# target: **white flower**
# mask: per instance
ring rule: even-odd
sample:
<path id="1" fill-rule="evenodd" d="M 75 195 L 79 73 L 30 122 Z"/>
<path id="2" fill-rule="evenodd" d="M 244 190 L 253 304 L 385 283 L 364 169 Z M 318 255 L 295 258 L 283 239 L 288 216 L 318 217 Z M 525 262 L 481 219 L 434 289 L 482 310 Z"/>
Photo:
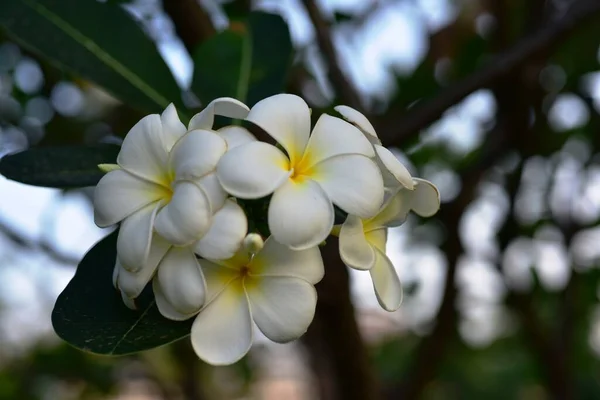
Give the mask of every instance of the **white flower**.
<path id="1" fill-rule="evenodd" d="M 369 157 L 374 157 L 373 147 L 358 129 L 341 119 L 324 114 L 318 120 L 310 136 L 310 109 L 300 97 L 288 94 L 279 94 L 260 101 L 250 110 L 247 119 L 262 128 L 284 148 L 287 154 L 271 144 L 255 141 L 238 146 L 227 152 L 217 165 L 217 175 L 220 182 L 226 191 L 236 197 L 247 199 L 255 199 L 273 194 L 268 208 L 268 222 L 271 233 L 278 242 L 298 250 L 312 247 L 323 241 L 328 235 L 333 225 L 334 213 L 332 202 L 347 212 L 367 218 L 375 214 L 383 202 L 383 184 L 381 174 L 377 166 Z"/>
<path id="2" fill-rule="evenodd" d="M 385 188 L 389 191 L 393 193 L 403 187 L 412 190 L 413 186 L 412 177 L 406 168 L 393 154 L 390 150 L 381 145 L 381 142 L 376 133 L 374 128 L 367 118 L 361 113 L 350 107 L 341 105 L 334 108 L 342 117 L 360 129 L 368 140 L 372 143 L 377 156 L 377 163 L 381 170 L 383 177 Z"/>
<path id="3" fill-rule="evenodd" d="M 194 350 L 201 359 L 213 365 L 226 365 L 234 363 L 244 356 L 250 348 L 253 340 L 253 321 L 257 325 L 261 332 L 272 341 L 280 343 L 288 342 L 298 338 L 305 332 L 313 319 L 317 298 L 316 292 L 313 285 L 322 279 L 324 271 L 321 255 L 317 247 L 296 251 L 278 243 L 271 237 L 266 240 L 263 249 L 253 256 L 249 255 L 247 248 L 243 247 L 233 258 L 223 261 L 215 261 L 199 260 L 207 283 L 207 302 L 195 319 L 191 332 L 191 340 Z M 171 308 L 171 303 L 164 300 L 161 294 L 161 288 L 154 285 L 157 304 L 163 316 L 174 319 L 183 319 L 189 316 L 179 314 Z"/>
<path id="4" fill-rule="evenodd" d="M 356 216 L 349 215 L 339 231 L 339 248 L 341 259 L 348 267 L 360 270 L 369 270 L 377 298 L 381 306 L 388 311 L 394 311 L 398 309 L 402 300 L 402 286 L 392 263 L 385 253 L 385 247 L 387 236 L 387 228 L 398 226 L 404 222 L 409 211 L 413 211 L 419 215 L 427 217 L 436 213 L 439 208 L 440 202 L 439 192 L 433 184 L 425 180 L 414 178 L 413 183 L 415 190 L 401 189 L 385 203 L 377 215 L 369 219 L 362 219 Z"/>

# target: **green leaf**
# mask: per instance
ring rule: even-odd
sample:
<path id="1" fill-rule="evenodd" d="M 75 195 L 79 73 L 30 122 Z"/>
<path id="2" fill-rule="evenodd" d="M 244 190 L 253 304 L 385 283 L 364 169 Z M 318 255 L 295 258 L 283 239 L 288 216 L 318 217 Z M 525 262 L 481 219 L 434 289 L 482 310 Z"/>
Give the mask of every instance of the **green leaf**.
<path id="1" fill-rule="evenodd" d="M 93 353 L 109 355 L 121 355 L 146 350 L 169 343 L 187 336 L 190 332 L 193 319 L 181 322 L 172 321 L 162 317 L 157 308 L 150 290 L 145 290 L 137 300 L 138 310 L 134 311 L 127 308 L 123 303 L 120 295 L 112 284 L 112 274 L 116 258 L 116 243 L 118 232 L 113 232 L 93 247 L 85 256 L 79 265 L 74 277 L 57 299 L 52 315 L 52 324 L 59 337 L 76 347 Z"/>
<path id="2" fill-rule="evenodd" d="M 37 147 L 12 155 L 7 156 L 0 160 L 0 173 L 7 178 L 27 184 L 37 186 L 64 188 L 75 188 L 96 185 L 104 173 L 98 168 L 98 164 L 109 163 L 115 163 L 120 147 L 115 145 L 98 145 L 96 146 L 72 146 L 50 147 Z"/>
<path id="3" fill-rule="evenodd" d="M 261 12 L 252 12 L 249 17 L 246 24 L 234 23 L 230 29 L 216 35 L 205 42 L 198 48 L 194 55 L 195 68 L 192 89 L 204 105 L 218 97 L 233 97 L 251 106 L 263 98 L 285 91 L 285 80 L 292 58 L 292 46 L 289 31 L 286 23 L 280 16 Z"/>
<path id="4" fill-rule="evenodd" d="M 59 67 L 70 71 L 101 86 L 125 103 L 145 111 L 154 112 L 162 111 L 171 101 L 182 108 L 181 91 L 153 42 L 145 34 L 124 9 L 113 4 L 103 4 L 95 0 L 11 0 L 0 2 L 0 26 L 6 29 L 17 42 L 48 59 Z"/>

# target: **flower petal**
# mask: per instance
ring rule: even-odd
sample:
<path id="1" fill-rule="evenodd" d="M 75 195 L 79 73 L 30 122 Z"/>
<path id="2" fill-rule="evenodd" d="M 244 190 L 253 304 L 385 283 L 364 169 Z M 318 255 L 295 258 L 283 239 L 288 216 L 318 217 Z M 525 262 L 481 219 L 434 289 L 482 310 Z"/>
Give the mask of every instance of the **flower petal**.
<path id="1" fill-rule="evenodd" d="M 393 265 L 385 253 L 378 250 L 376 252 L 376 261 L 372 269 L 369 271 L 372 279 L 374 288 L 379 304 L 387 311 L 395 311 L 400 307 L 403 296 L 403 292 L 401 282 Z"/>
<path id="2" fill-rule="evenodd" d="M 219 135 L 226 141 L 229 150 L 241 145 L 258 141 L 247 129 L 239 126 L 230 125 L 232 126 L 227 126 L 218 130 Z"/>
<path id="3" fill-rule="evenodd" d="M 117 244 L 117 256 L 125 269 L 131 272 L 137 272 L 146 264 L 148 257 L 153 231 L 153 226 L 157 211 L 160 206 L 160 202 L 156 202 L 141 209 L 131 215 L 124 220 L 119 230 Z"/>
<path id="4" fill-rule="evenodd" d="M 388 230 L 385 228 L 379 228 L 381 229 L 372 230 L 365 233 L 365 237 L 368 242 L 376 249 L 380 250 L 381 252 L 385 253 L 386 249 L 386 246 Z"/>
<path id="5" fill-rule="evenodd" d="M 369 157 L 374 157 L 375 153 L 372 145 L 361 131 L 354 126 L 341 119 L 323 113 L 317 122 L 313 130 L 304 155 L 307 165 L 313 165 L 332 157 L 348 154 L 357 154 Z"/>
<path id="6" fill-rule="evenodd" d="M 210 227 L 212 216 L 211 206 L 208 197 L 200 187 L 193 183 L 188 181 L 181 181 L 175 186 L 173 195 L 170 202 L 163 208 L 159 211 L 155 220 L 155 229 L 158 234 L 174 245 L 179 246 L 183 246 L 188 245 L 194 242 L 204 235 Z"/>
<path id="7" fill-rule="evenodd" d="M 288 277 L 258 277 L 246 279 L 245 285 L 250 303 L 253 320 L 264 335 L 273 341 L 279 343 L 285 343 L 296 339 L 303 335 L 314 318 L 317 296 L 316 291 L 312 284 L 300 279 Z"/>
<path id="8" fill-rule="evenodd" d="M 171 170 L 175 173 L 176 180 L 191 180 L 201 178 L 215 169 L 218 161 L 227 149 L 227 145 L 224 139 L 214 132 L 206 130 L 194 130 L 189 132 L 178 141 L 173 148 L 170 154 L 169 162 Z"/>
<path id="9" fill-rule="evenodd" d="M 206 283 L 206 300 L 205 304 L 212 302 L 215 297 L 219 294 L 232 282 L 240 278 L 240 273 L 239 269 L 233 268 L 207 260 L 201 259 L 199 261 Z"/>
<path id="10" fill-rule="evenodd" d="M 340 256 L 345 265 L 351 268 L 362 270 L 367 270 L 371 268 L 375 262 L 375 251 L 368 242 L 364 233 L 362 220 L 355 216 L 349 215 L 341 228 L 339 238 L 339 248 Z"/>
<path id="11" fill-rule="evenodd" d="M 364 221 L 364 231 L 368 231 L 385 227 L 394 227 L 402 225 L 405 221 L 409 212 L 414 192 L 413 190 L 404 189 L 400 189 L 397 193 L 386 200 L 377 215 L 370 219 Z"/>
<path id="12" fill-rule="evenodd" d="M 312 180 L 308 179 L 300 183 L 289 180 L 276 190 L 272 196 L 268 211 L 268 225 L 275 240 L 295 250 L 303 250 L 317 245 L 326 239 L 330 232 L 334 221 L 334 210 L 331 202 L 321 187 Z"/>
<path id="13" fill-rule="evenodd" d="M 429 217 L 435 214 L 439 210 L 440 204 L 440 195 L 437 187 L 430 182 L 419 178 L 414 178 L 416 186 L 411 205 L 412 210 L 417 214 L 423 217 Z"/>
<path id="14" fill-rule="evenodd" d="M 231 200 L 227 200 L 222 208 L 214 214 L 211 226 L 205 235 L 195 244 L 194 251 L 204 258 L 211 259 L 219 259 L 223 260 L 231 258 L 237 251 L 246 235 L 248 228 L 248 222 L 245 214 L 243 210 L 238 204 Z"/>
<path id="15" fill-rule="evenodd" d="M 174 144 L 187 132 L 187 128 L 185 126 L 180 120 L 177 113 L 175 106 L 171 103 L 164 111 L 161 115 L 161 120 L 164 139 L 163 139 L 168 151 L 170 151 Z"/>
<path id="16" fill-rule="evenodd" d="M 252 344 L 253 336 L 253 328 L 249 305 L 240 280 L 232 283 L 199 313 L 192 326 L 191 333 L 191 343 L 198 357 L 212 365 L 230 365 L 241 359 L 249 350 Z"/>
<path id="17" fill-rule="evenodd" d="M 274 146 L 263 142 L 254 142 L 237 147 L 229 151 L 222 157 L 217 166 L 217 176 L 221 184 L 226 191 L 236 197 L 247 199 L 254 199 L 263 197 L 271 193 L 285 181 L 289 175 L 289 160 L 281 151 Z"/>
<path id="18" fill-rule="evenodd" d="M 196 312 L 188 314 L 184 314 L 176 310 L 167 299 L 164 294 L 161 288 L 158 280 L 156 275 L 152 281 L 152 287 L 156 304 L 159 311 L 161 315 L 168 319 L 178 321 L 183 321 L 188 319 L 192 317 L 198 313 Z"/>
<path id="19" fill-rule="evenodd" d="M 399 186 L 399 185 L 410 190 L 414 188 L 412 177 L 408 170 L 406 168 L 390 150 L 380 145 L 375 145 L 374 148 L 377 154 L 376 160 L 382 172 L 384 180 L 384 186 L 395 188 Z"/>
<path id="20" fill-rule="evenodd" d="M 170 192 L 164 187 L 136 177 L 123 170 L 115 170 L 104 175 L 98 183 L 94 191 L 94 219 L 96 224 L 100 227 L 106 227 L 116 223 L 124 219 L 143 207 L 168 196 Z"/>
<path id="21" fill-rule="evenodd" d="M 203 189 L 209 200 L 210 205 L 212 210 L 219 210 L 223 206 L 228 195 L 219 182 L 215 172 L 212 172 L 199 179 L 194 181 L 195 183 Z"/>
<path id="22" fill-rule="evenodd" d="M 139 271 L 132 273 L 126 270 L 122 267 L 118 258 L 116 262 L 117 266 L 114 268 L 120 268 L 116 279 L 117 283 L 116 286 L 130 298 L 134 298 L 138 297 L 146 285 L 152 278 L 158 265 L 167 252 L 171 245 L 154 233 L 151 243 L 147 261 L 143 267 Z"/>
<path id="23" fill-rule="evenodd" d="M 309 138 L 311 121 L 309 108 L 303 99 L 298 96 L 290 94 L 278 94 L 262 100 L 255 104 L 245 119 L 257 125 L 265 131 L 279 143 L 287 152 L 293 163 L 299 161 L 303 154 Z"/>
<path id="24" fill-rule="evenodd" d="M 183 315 L 190 315 L 198 311 L 204 305 L 206 296 L 206 284 L 199 264 L 195 256 L 191 247 L 172 247 L 159 265 L 156 277 L 160 290 L 165 299 L 175 311 Z M 168 314 L 163 316 L 169 318 Z"/>
<path id="25" fill-rule="evenodd" d="M 227 97 L 221 97 L 223 98 L 218 98 L 209 103 L 204 110 L 194 116 L 191 120 L 188 127 L 189 130 L 200 129 L 212 129 L 214 122 L 214 116 L 217 115 L 238 119 L 243 119 L 248 115 L 249 109 L 245 104 L 233 98 Z"/>
<path id="26" fill-rule="evenodd" d="M 348 213 L 363 218 L 373 217 L 379 210 L 382 204 L 384 196 L 383 182 L 380 170 L 372 160 L 364 156 L 358 155 L 343 155 L 328 159 L 316 165 L 312 169 L 311 177 L 318 182 L 331 200 L 338 206 Z"/>
<path id="27" fill-rule="evenodd" d="M 172 145 L 171 140 L 168 136 L 163 133 L 163 129 L 161 118 L 158 114 L 152 114 L 143 118 L 135 125 L 131 129 L 124 139 L 121 149 L 117 158 L 117 163 L 124 169 L 142 178 L 158 183 L 166 184 L 167 172 L 168 153 Z"/>
<path id="28" fill-rule="evenodd" d="M 348 106 L 340 105 L 333 108 L 338 112 L 343 118 L 354 125 L 358 128 L 364 133 L 371 143 L 376 144 L 382 144 L 378 137 L 374 128 L 368 119 L 363 114 L 356 110 Z"/>
<path id="29" fill-rule="evenodd" d="M 295 251 L 279 243 L 271 236 L 265 241 L 263 249 L 252 259 L 250 266 L 250 274 L 258 276 L 294 277 L 303 279 L 312 284 L 316 284 L 323 278 L 324 272 L 324 267 L 323 262 L 319 248 L 316 246 L 303 250 Z"/>

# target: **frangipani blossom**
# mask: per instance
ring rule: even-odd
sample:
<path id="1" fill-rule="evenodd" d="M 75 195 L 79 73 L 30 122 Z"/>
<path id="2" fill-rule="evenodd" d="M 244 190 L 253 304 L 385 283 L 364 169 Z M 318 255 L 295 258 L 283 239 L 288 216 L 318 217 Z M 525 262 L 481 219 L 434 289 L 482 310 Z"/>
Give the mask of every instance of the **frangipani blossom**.
<path id="1" fill-rule="evenodd" d="M 402 188 L 413 190 L 413 183 L 411 175 L 404 165 L 396 158 L 390 150 L 381 145 L 381 141 L 377 135 L 374 128 L 368 119 L 360 112 L 348 106 L 341 105 L 334 108 L 342 117 L 360 129 L 368 140 L 372 143 L 377 156 L 376 161 L 382 172 L 385 188 L 389 191 L 394 192 Z"/>
<path id="2" fill-rule="evenodd" d="M 414 190 L 401 189 L 385 203 L 377 215 L 369 219 L 363 219 L 350 214 L 339 230 L 333 232 L 339 234 L 339 248 L 341 259 L 348 267 L 360 270 L 369 270 L 379 304 L 387 311 L 394 311 L 399 308 L 402 300 L 402 288 L 399 278 L 391 261 L 385 253 L 385 246 L 387 238 L 387 228 L 401 225 L 411 210 L 421 216 L 426 217 L 431 216 L 436 213 L 440 205 L 440 199 L 438 190 L 433 184 L 425 180 L 414 178 L 413 182 Z"/>
<path id="3" fill-rule="evenodd" d="M 288 94 L 279 94 L 260 101 L 251 109 L 246 119 L 262 128 L 282 146 L 286 153 L 273 145 L 256 141 L 241 145 L 228 151 L 217 165 L 217 176 L 224 189 L 233 196 L 245 199 L 256 199 L 273 194 L 268 208 L 268 222 L 271 233 L 278 242 L 297 250 L 309 248 L 322 242 L 328 235 L 333 225 L 334 217 L 333 203 L 349 213 L 367 218 L 375 214 L 383 202 L 383 182 L 378 166 L 369 158 L 376 156 L 372 146 L 357 128 L 342 120 L 325 114 L 321 116 L 310 135 L 310 109 L 300 97 Z"/>

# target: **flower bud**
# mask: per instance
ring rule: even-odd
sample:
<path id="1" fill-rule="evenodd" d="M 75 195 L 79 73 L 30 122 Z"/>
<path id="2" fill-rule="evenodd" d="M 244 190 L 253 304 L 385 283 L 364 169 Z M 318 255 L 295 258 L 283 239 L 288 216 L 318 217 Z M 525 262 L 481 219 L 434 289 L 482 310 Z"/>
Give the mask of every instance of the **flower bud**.
<path id="1" fill-rule="evenodd" d="M 250 253 L 254 254 L 258 253 L 264 246 L 264 241 L 260 235 L 256 233 L 250 233 L 244 238 L 242 246 Z"/>

